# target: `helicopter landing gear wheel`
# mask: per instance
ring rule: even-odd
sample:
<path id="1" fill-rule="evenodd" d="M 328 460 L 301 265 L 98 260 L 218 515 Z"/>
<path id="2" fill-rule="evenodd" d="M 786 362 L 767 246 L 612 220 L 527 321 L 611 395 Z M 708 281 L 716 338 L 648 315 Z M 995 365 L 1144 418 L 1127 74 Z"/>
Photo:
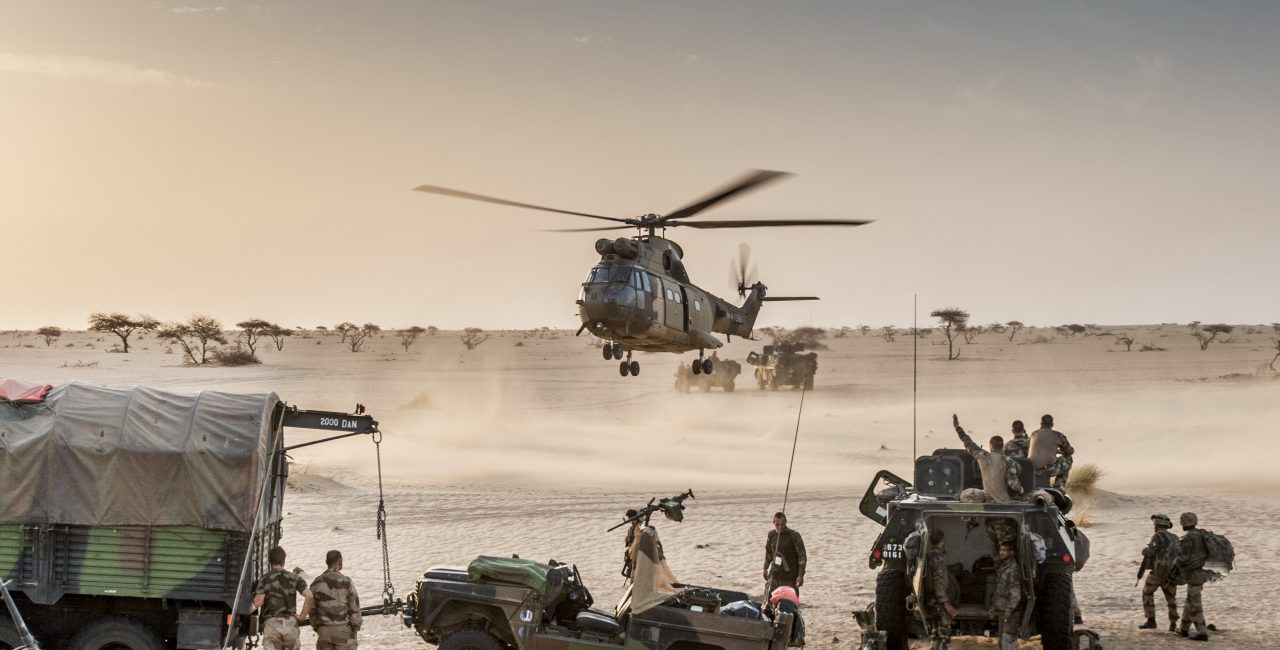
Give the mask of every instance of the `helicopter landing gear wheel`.
<path id="1" fill-rule="evenodd" d="M 708 375 L 712 374 L 713 370 L 713 365 L 711 360 L 707 359 L 702 361 L 702 369 L 703 373 Z"/>
<path id="2" fill-rule="evenodd" d="M 624 352 L 623 346 L 617 342 L 611 344 L 612 350 L 612 355 L 614 360 L 621 360 L 623 356 Z M 628 355 L 629 358 L 629 352 Z"/>
<path id="3" fill-rule="evenodd" d="M 640 373 L 640 366 L 638 361 L 630 361 L 629 366 L 630 374 L 637 377 Z"/>
<path id="4" fill-rule="evenodd" d="M 695 359 L 691 364 L 691 371 L 694 375 L 698 375 L 702 374 L 703 370 L 703 363 L 702 359 Z"/>
<path id="5" fill-rule="evenodd" d="M 630 373 L 630 362 L 622 361 L 619 366 L 619 372 L 622 377 L 627 377 Z"/>
<path id="6" fill-rule="evenodd" d="M 604 360 L 608 361 L 613 359 L 613 343 L 606 342 L 602 347 L 602 355 Z"/>

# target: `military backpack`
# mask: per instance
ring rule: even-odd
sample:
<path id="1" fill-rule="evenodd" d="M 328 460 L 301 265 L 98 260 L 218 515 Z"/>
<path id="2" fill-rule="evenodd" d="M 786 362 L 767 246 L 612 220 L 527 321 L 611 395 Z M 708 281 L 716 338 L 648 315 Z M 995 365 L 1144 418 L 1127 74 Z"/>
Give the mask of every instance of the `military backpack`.
<path id="1" fill-rule="evenodd" d="M 1207 556 L 1206 564 L 1213 564 L 1224 568 L 1228 571 L 1233 570 L 1233 566 L 1235 554 L 1233 546 L 1225 536 L 1205 530 L 1204 539 Z"/>

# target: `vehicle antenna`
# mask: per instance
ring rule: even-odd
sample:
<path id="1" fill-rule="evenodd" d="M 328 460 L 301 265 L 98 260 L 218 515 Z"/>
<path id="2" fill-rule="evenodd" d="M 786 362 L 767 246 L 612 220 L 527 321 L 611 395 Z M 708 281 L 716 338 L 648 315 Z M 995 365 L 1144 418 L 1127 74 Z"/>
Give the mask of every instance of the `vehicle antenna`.
<path id="1" fill-rule="evenodd" d="M 806 391 L 805 387 L 802 383 L 800 403 L 797 414 L 797 419 L 793 441 L 793 445 L 784 494 L 784 500 L 781 510 L 785 515 L 787 502 L 789 495 L 789 487 L 794 465 L 794 461 L 798 439 L 801 415 L 803 410 L 804 398 Z"/>
<path id="2" fill-rule="evenodd" d="M 918 457 L 917 448 L 917 397 L 918 375 L 918 342 L 919 338 L 918 327 L 918 294 L 913 294 L 913 326 L 912 330 L 913 346 L 913 400 L 912 404 L 913 418 L 913 453 L 911 459 L 911 463 Z"/>

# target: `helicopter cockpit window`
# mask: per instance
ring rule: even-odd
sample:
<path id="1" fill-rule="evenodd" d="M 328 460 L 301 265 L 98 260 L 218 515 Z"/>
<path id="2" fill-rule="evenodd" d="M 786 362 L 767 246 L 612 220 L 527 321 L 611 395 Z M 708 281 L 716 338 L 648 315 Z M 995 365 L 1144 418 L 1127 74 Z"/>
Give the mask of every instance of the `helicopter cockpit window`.
<path id="1" fill-rule="evenodd" d="M 622 266 L 613 267 L 610 279 L 613 282 L 618 282 L 625 283 L 629 282 L 631 275 L 632 267 Z"/>
<path id="2" fill-rule="evenodd" d="M 610 268 L 602 266 L 594 268 L 588 280 L 589 283 L 606 283 L 609 281 L 610 273 Z"/>
<path id="3" fill-rule="evenodd" d="M 643 286 L 643 290 L 647 292 L 651 292 L 651 288 L 650 279 L 648 273 L 641 271 L 640 273 L 641 281 Z"/>
<path id="4" fill-rule="evenodd" d="M 643 285 L 641 279 L 641 275 L 639 271 L 633 271 L 631 278 L 631 286 L 638 290 L 643 290 Z"/>

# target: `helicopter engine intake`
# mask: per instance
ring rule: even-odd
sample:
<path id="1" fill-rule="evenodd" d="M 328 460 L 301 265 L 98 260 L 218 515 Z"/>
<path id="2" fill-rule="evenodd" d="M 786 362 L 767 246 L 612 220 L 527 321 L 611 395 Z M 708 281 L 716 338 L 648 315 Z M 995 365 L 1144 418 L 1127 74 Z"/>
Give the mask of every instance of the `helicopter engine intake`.
<path id="1" fill-rule="evenodd" d="M 620 237 L 613 241 L 611 250 L 621 258 L 633 260 L 638 258 L 639 254 L 639 247 L 635 241 L 629 238 Z M 599 245 L 597 245 L 597 250 L 599 249 Z"/>

